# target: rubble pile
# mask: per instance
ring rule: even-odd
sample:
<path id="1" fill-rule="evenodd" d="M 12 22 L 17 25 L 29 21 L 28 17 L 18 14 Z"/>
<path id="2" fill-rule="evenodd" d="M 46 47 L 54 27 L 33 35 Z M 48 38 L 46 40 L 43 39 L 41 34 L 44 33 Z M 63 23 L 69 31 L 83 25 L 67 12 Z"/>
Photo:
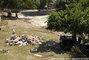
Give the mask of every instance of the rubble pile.
<path id="1" fill-rule="evenodd" d="M 43 44 L 41 43 L 45 40 L 37 36 L 33 35 L 27 36 L 28 35 L 16 36 L 16 34 L 14 34 L 12 35 L 11 36 L 9 39 L 6 39 L 6 46 L 10 46 L 19 45 L 19 46 L 26 45 L 30 45 L 30 44 L 34 45 L 39 44 Z"/>

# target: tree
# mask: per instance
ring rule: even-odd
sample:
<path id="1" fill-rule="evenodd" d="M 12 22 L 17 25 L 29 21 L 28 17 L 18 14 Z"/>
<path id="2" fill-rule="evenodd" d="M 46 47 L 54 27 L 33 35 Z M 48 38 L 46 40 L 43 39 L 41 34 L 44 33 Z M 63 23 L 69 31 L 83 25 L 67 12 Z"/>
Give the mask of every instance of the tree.
<path id="1" fill-rule="evenodd" d="M 50 15 L 48 19 L 48 25 L 47 23 L 48 27 L 47 28 L 51 30 L 60 31 L 61 30 L 62 31 L 66 31 L 71 33 L 75 35 L 77 34 L 81 36 L 82 38 L 83 33 L 88 34 L 89 32 L 89 7 L 88 7 L 85 9 L 81 8 L 83 7 L 80 3 L 76 3 L 76 1 L 73 6 L 74 7 L 69 8 L 69 7 L 67 4 L 66 7 L 68 9 L 62 10 L 59 12 L 55 12 Z"/>
<path id="2" fill-rule="evenodd" d="M 0 1 L 0 6 L 3 11 L 4 8 L 12 10 L 10 9 L 18 9 L 20 5 L 19 3 L 23 0 L 4 0 Z M 8 12 L 8 16 L 11 16 L 11 12 Z M 16 15 L 17 17 L 17 13 L 16 11 Z"/>

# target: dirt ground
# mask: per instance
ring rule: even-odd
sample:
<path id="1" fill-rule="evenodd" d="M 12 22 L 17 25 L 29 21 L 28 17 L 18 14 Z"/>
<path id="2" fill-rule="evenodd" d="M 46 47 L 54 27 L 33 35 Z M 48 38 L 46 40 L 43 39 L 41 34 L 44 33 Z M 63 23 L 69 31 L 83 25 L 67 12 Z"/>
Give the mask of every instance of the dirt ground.
<path id="1" fill-rule="evenodd" d="M 29 10 L 31 11 L 28 10 L 24 11 L 26 10 L 22 11 L 22 13 L 19 13 L 19 18 L 23 18 L 25 20 L 29 20 L 27 21 L 31 22 L 32 25 L 37 26 L 46 26 L 47 24 L 47 19 L 49 15 L 46 15 L 42 12 L 41 13 L 36 11 L 37 10 Z M 39 15 L 43 13 L 44 15 Z M 33 11 L 35 12 L 32 12 Z"/>
<path id="2" fill-rule="evenodd" d="M 21 46 L 20 48 L 19 46 L 11 46 L 11 47 L 5 47 L 5 40 L 6 40 L 6 38 L 10 37 L 12 33 L 12 29 L 14 27 L 16 31 L 16 33 L 17 35 L 23 35 L 24 33 L 25 35 L 36 35 L 43 38 L 47 40 L 54 40 L 54 41 L 59 42 L 59 37 L 58 34 L 59 34 L 58 32 L 51 32 L 52 31 L 46 30 L 47 22 L 46 23 L 48 16 L 50 16 L 47 14 L 47 15 L 40 15 L 40 12 L 38 16 L 36 13 L 39 13 L 35 10 L 33 11 L 33 10 L 25 10 L 20 12 L 20 13 L 17 14 L 19 15 L 19 19 L 11 20 L 9 18 L 8 20 L 3 20 L 9 23 L 6 26 L 2 26 L 2 30 L 0 31 L 0 49 L 8 49 L 9 50 L 9 53 L 6 54 L 0 54 L 0 60 L 53 60 L 51 58 L 65 58 L 65 57 L 70 57 L 70 55 L 66 53 L 66 54 L 58 54 L 52 51 L 51 52 L 43 52 L 43 53 L 40 52 L 35 54 L 39 54 L 43 56 L 41 58 L 39 57 L 34 56 L 35 53 L 32 53 L 30 52 L 30 49 L 34 48 L 32 46 Z M 13 16 L 14 16 L 14 13 L 13 13 Z M 36 14 L 35 16 L 34 14 Z M 33 13 L 36 12 L 36 13 Z"/>

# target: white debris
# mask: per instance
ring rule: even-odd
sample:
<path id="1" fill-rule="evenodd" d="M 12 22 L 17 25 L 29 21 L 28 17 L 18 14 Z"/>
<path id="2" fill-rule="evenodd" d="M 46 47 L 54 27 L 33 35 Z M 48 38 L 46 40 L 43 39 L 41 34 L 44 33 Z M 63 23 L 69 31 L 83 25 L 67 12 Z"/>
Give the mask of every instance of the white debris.
<path id="1" fill-rule="evenodd" d="M 9 39 L 6 39 L 6 45 L 9 46 L 9 45 L 12 46 L 17 45 L 21 46 L 24 45 L 28 45 L 32 44 L 33 45 L 42 44 L 42 39 L 40 37 L 33 35 L 29 36 L 25 35 L 20 36 L 12 35 L 11 36 Z"/>
<path id="2" fill-rule="evenodd" d="M 37 54 L 33 54 L 35 55 L 33 56 L 42 57 L 42 55 Z"/>

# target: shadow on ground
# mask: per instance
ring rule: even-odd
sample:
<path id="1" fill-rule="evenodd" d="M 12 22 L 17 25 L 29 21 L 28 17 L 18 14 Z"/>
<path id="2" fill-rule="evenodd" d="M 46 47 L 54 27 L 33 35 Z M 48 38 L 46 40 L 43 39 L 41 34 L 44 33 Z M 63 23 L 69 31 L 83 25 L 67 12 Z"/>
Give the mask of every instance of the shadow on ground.
<path id="1" fill-rule="evenodd" d="M 10 17 L 3 15 L 1 17 L 2 20 L 13 20 L 20 19 L 12 16 Z"/>
<path id="2" fill-rule="evenodd" d="M 39 45 L 38 49 L 37 47 L 38 52 L 45 53 L 43 52 L 48 52 L 52 51 L 57 54 L 61 54 L 62 53 L 63 54 L 67 52 L 67 51 L 61 49 L 61 46 L 59 45 L 60 44 L 54 41 L 51 40 L 49 41 L 44 42 L 40 45 Z M 68 52 L 71 52 L 69 53 L 71 56 L 71 58 L 87 58 L 86 54 L 87 54 L 89 53 L 85 53 L 85 54 L 81 52 L 81 51 L 76 48 L 72 48 L 72 50 Z M 83 48 L 83 50 L 84 50 L 84 49 Z M 88 51 L 87 50 L 87 52 L 88 52 Z"/>
<path id="3" fill-rule="evenodd" d="M 18 18 L 20 17 L 17 18 L 12 16 L 10 17 L 3 15 L 1 17 L 2 20 L 15 20 L 19 19 L 28 20 L 33 20 L 29 18 Z"/>
<path id="4" fill-rule="evenodd" d="M 38 49 L 37 47 L 38 52 L 44 53 L 42 52 L 48 52 L 52 51 L 56 53 L 56 54 L 60 54 L 64 52 L 61 48 L 59 44 L 60 43 L 58 43 L 54 41 L 51 40 L 49 41 L 44 42 L 40 45 L 39 45 Z"/>
<path id="5" fill-rule="evenodd" d="M 51 13 L 51 11 L 36 11 L 32 12 L 23 12 L 21 13 L 25 16 L 39 16 L 46 15 Z"/>

